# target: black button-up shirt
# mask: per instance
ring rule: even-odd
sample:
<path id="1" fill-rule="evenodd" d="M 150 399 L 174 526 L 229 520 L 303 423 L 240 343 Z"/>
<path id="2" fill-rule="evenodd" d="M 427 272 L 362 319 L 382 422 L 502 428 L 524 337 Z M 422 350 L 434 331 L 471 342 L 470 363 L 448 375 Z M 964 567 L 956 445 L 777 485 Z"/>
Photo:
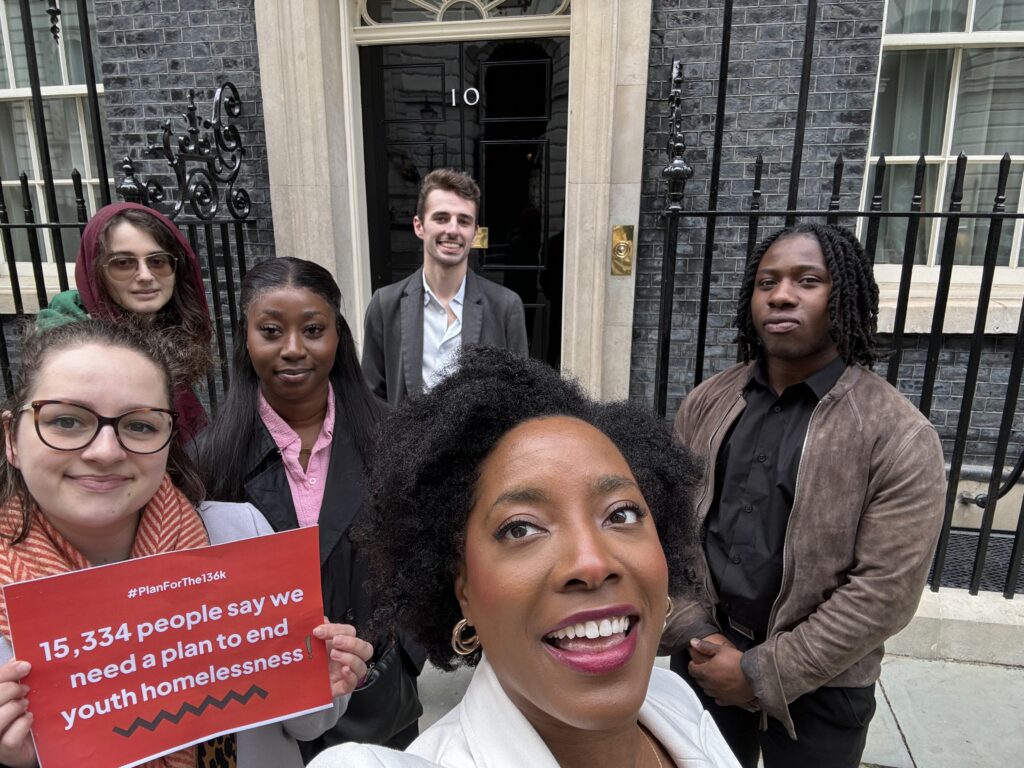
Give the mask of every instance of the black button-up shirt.
<path id="1" fill-rule="evenodd" d="M 834 385 L 847 366 L 839 356 L 828 365 L 798 384 L 791 385 L 779 397 L 769 386 L 763 367 L 758 365 L 745 390 L 746 407 L 728 433 L 716 458 L 714 498 L 707 517 L 705 545 L 710 570 L 719 598 L 719 610 L 755 633 L 759 641 L 764 638 L 772 606 L 781 586 L 784 538 L 794 495 L 800 459 L 809 421 L 818 402 Z"/>

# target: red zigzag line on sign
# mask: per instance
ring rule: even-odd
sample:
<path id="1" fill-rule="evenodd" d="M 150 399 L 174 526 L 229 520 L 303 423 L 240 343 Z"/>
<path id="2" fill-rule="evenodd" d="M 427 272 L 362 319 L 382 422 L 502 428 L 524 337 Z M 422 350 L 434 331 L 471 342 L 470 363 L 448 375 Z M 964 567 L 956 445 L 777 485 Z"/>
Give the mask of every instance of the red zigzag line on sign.
<path id="1" fill-rule="evenodd" d="M 208 707 L 213 706 L 219 709 L 224 709 L 233 699 L 243 705 L 247 703 L 255 694 L 265 699 L 269 693 L 253 684 L 248 691 L 243 695 L 231 689 L 221 700 L 209 695 L 197 706 L 187 702 L 175 713 L 162 710 L 150 721 L 137 717 L 128 728 L 114 727 L 113 732 L 125 737 L 130 737 L 139 727 L 154 731 L 164 719 L 176 725 L 188 712 L 197 716 L 201 715 Z"/>

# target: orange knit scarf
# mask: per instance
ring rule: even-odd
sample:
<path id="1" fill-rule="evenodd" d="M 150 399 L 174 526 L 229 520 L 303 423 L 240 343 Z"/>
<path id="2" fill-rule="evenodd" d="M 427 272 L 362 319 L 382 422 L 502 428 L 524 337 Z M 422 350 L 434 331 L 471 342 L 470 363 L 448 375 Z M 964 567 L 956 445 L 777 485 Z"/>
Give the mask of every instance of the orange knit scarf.
<path id="1" fill-rule="evenodd" d="M 16 545 L 10 545 L 9 531 L 21 521 L 21 505 L 15 500 L 10 500 L 0 510 L 0 517 L 6 538 L 0 538 L 0 585 L 56 575 L 90 567 L 90 562 L 36 509 L 31 514 L 27 537 Z M 209 545 L 209 540 L 203 522 L 187 497 L 174 486 L 169 476 L 165 475 L 156 493 L 143 509 L 131 554 L 132 558 Z M 197 768 L 196 748 L 188 748 L 144 764 L 146 768 Z M 5 601 L 0 591 L 0 630 L 6 638 L 11 636 Z"/>

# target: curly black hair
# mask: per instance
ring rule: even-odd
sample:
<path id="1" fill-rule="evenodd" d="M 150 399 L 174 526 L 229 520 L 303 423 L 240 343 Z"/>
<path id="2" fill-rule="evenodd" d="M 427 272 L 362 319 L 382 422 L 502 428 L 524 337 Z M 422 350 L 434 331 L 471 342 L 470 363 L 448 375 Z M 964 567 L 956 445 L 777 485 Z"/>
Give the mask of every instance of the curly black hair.
<path id="1" fill-rule="evenodd" d="M 832 283 L 828 305 L 831 336 L 846 364 L 858 363 L 869 368 L 879 356 L 875 339 L 878 311 L 878 289 L 871 266 L 859 241 L 853 233 L 839 226 L 801 223 L 776 231 L 761 242 L 748 260 L 738 301 L 735 325 L 738 330 L 737 338 L 741 359 L 746 361 L 763 359 L 764 353 L 752 319 L 751 306 L 757 270 L 766 251 L 779 240 L 797 236 L 809 236 L 816 239 L 824 256 Z"/>
<path id="2" fill-rule="evenodd" d="M 577 383 L 565 379 L 541 361 L 520 359 L 504 349 L 466 347 L 460 356 L 458 368 L 427 395 L 404 402 L 385 423 L 369 466 L 369 510 L 352 538 L 371 564 L 369 585 L 377 606 L 372 628 L 376 633 L 400 630 L 421 645 L 434 666 L 451 671 L 457 663 L 476 664 L 479 652 L 463 659 L 454 654 L 450 644 L 452 628 L 463 616 L 455 595 L 454 581 L 463 557 L 466 522 L 475 500 L 480 466 L 502 437 L 519 424 L 539 417 L 560 415 L 578 418 L 600 430 L 616 445 L 630 467 L 655 520 L 668 565 L 671 594 L 679 594 L 693 589 L 697 537 L 690 497 L 700 472 L 687 450 L 673 443 L 665 425 L 628 403 L 601 404 L 588 398 Z"/>

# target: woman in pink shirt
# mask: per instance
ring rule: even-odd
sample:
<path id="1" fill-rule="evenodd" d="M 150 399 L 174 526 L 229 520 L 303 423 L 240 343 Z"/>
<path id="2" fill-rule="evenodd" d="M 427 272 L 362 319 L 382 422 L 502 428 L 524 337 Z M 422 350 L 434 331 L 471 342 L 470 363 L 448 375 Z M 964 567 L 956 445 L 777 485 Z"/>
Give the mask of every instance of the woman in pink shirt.
<path id="1" fill-rule="evenodd" d="M 240 299 L 240 328 L 234 344 L 232 383 L 216 420 L 197 442 L 195 453 L 210 499 L 253 503 L 277 531 L 318 524 L 324 605 L 330 619 L 363 626 L 374 609 L 365 590 L 366 564 L 353 549 L 347 532 L 361 514 L 365 499 L 364 462 L 384 410 L 363 380 L 351 332 L 340 310 L 341 293 L 330 272 L 312 262 L 286 257 L 264 261 L 249 271 L 242 283 Z M 309 756 L 328 745 L 345 741 L 370 742 L 402 747 L 414 738 L 420 709 L 415 684 L 417 666 L 396 640 L 373 638 L 378 654 L 366 685 L 354 693 L 347 712 L 335 729 L 305 748 Z"/>

